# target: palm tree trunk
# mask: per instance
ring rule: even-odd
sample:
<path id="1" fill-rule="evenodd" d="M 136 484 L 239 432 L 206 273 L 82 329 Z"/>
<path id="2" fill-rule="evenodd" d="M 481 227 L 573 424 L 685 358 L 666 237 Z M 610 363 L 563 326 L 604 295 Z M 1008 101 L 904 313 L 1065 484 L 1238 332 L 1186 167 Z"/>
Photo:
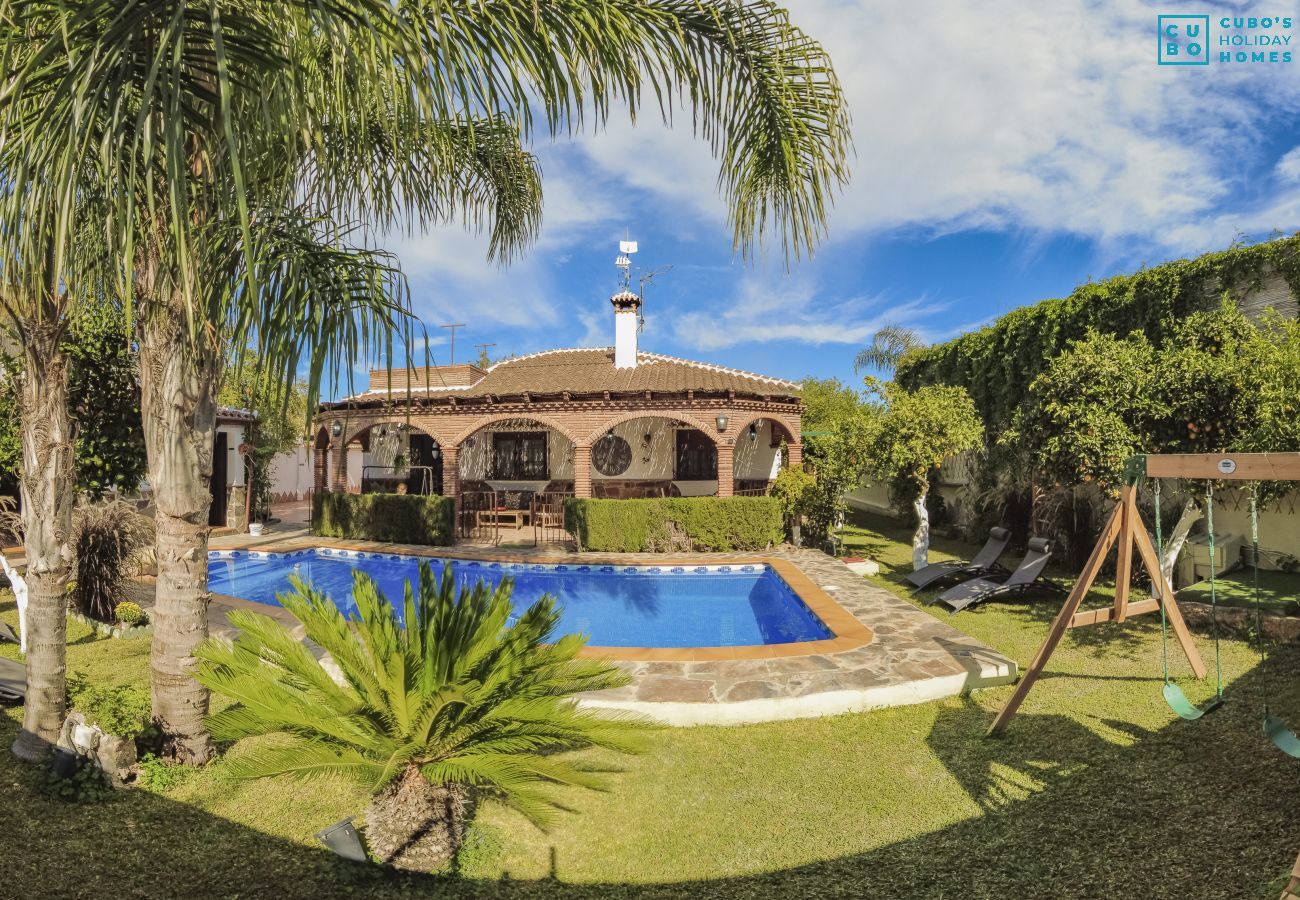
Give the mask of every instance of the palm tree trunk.
<path id="1" fill-rule="evenodd" d="M 427 873 L 444 868 L 452 861 L 463 839 L 470 804 L 466 789 L 457 785 L 434 785 L 424 778 L 417 768 L 411 767 L 398 779 L 372 798 L 366 813 L 365 837 L 371 853 L 382 863 L 402 869 Z"/>
<path id="2" fill-rule="evenodd" d="M 215 393 L 222 359 L 208 343 L 196 351 L 186 333 L 183 316 L 175 307 L 157 304 L 143 322 L 141 345 L 141 406 L 150 480 L 156 505 L 157 598 L 153 616 L 151 668 L 153 715 L 163 735 L 165 756 L 179 762 L 200 766 L 212 758 L 214 748 L 203 724 L 209 708 L 209 692 L 191 677 L 195 648 L 207 638 L 208 577 L 207 554 L 213 447 L 216 423 Z"/>
<path id="3" fill-rule="evenodd" d="M 20 484 L 29 603 L 26 616 L 27 638 L 27 688 L 23 727 L 12 748 L 17 757 L 35 762 L 55 746 L 65 716 L 66 644 L 66 586 L 71 564 L 70 534 L 75 493 L 74 437 L 68 406 L 68 361 L 60 346 L 63 330 L 61 324 L 26 323 L 24 346 L 25 369 L 21 387 L 21 429 L 22 463 Z"/>

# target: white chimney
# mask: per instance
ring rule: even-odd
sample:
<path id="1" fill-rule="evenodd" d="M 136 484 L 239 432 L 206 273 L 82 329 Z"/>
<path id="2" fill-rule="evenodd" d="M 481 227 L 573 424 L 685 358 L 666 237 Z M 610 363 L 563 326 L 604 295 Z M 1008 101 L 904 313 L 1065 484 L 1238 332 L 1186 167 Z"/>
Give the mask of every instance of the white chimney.
<path id="1" fill-rule="evenodd" d="M 615 310 L 615 368 L 635 368 L 637 364 L 637 348 L 639 325 L 639 311 L 641 304 L 640 297 L 629 291 L 624 291 L 612 296 L 611 302 Z"/>

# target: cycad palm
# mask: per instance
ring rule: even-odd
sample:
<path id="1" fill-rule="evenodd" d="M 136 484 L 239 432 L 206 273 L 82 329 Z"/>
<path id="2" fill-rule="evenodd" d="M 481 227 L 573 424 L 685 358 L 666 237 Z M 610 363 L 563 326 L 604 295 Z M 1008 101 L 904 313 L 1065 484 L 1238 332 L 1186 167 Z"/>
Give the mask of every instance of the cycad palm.
<path id="1" fill-rule="evenodd" d="M 268 616 L 243 610 L 229 616 L 241 634 L 231 643 L 211 640 L 199 650 L 198 680 L 237 704 L 209 717 L 209 729 L 218 740 L 280 734 L 280 740 L 232 759 L 231 770 L 241 777 L 345 775 L 375 794 L 366 818 L 371 849 L 385 862 L 426 870 L 445 862 L 460 840 L 466 787 L 497 798 L 544 827 L 558 806 L 544 790 L 549 783 L 599 787 L 598 777 L 553 752 L 592 746 L 631 750 L 636 732 L 628 720 L 582 712 L 572 698 L 575 693 L 623 685 L 628 678 L 609 663 L 575 658 L 585 639 L 573 634 L 550 640 L 560 617 L 550 596 L 539 599 L 512 623 L 511 581 L 491 590 L 481 582 L 459 591 L 450 565 L 439 584 L 428 566 L 421 563 L 417 587 L 408 582 L 402 610 L 396 609 L 363 573 L 356 576 L 352 595 L 359 615 L 349 621 L 326 596 L 295 579 L 294 591 L 280 596 L 281 604 L 303 623 L 306 637 L 332 656 L 342 677 L 337 682 L 304 644 Z"/>

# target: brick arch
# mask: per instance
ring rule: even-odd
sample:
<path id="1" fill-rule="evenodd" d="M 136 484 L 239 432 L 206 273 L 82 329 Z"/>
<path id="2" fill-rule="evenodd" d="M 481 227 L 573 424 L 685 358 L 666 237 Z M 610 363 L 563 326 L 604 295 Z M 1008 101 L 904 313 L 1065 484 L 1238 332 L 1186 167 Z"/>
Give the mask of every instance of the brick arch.
<path id="1" fill-rule="evenodd" d="M 569 429 L 554 418 L 547 416 L 508 414 L 503 414 L 489 417 L 476 423 L 459 434 L 445 445 L 457 448 L 461 447 L 465 440 L 491 425 L 506 422 L 529 422 L 544 426 L 561 434 L 576 446 L 578 441 Z"/>
<path id="2" fill-rule="evenodd" d="M 347 446 L 367 431 L 377 426 L 408 425 L 413 431 L 418 431 L 434 439 L 438 444 L 440 448 L 445 448 L 451 443 L 442 436 L 425 426 L 421 421 L 414 418 L 409 420 L 401 417 L 374 419 L 365 424 L 360 425 L 352 432 L 343 446 Z"/>
<path id="3" fill-rule="evenodd" d="M 328 429 L 323 426 L 317 432 L 313 444 L 313 449 L 318 450 L 324 450 L 329 449 L 331 445 L 331 441 Z"/>
<path id="4" fill-rule="evenodd" d="M 714 428 L 692 417 L 672 412 L 663 412 L 652 410 L 643 410 L 629 413 L 604 422 L 599 428 L 588 436 L 583 446 L 590 446 L 615 427 L 626 422 L 642 419 L 660 419 L 675 422 L 683 422 L 706 434 L 717 445 L 721 445 L 722 441 Z"/>
<path id="5" fill-rule="evenodd" d="M 774 423 L 784 430 L 790 444 L 801 443 L 801 439 L 796 439 L 795 434 L 796 430 L 792 428 L 786 420 L 778 416 L 768 413 L 755 413 L 733 425 L 729 424 L 729 432 L 734 430 L 734 434 L 739 435 L 753 423 L 766 420 Z"/>

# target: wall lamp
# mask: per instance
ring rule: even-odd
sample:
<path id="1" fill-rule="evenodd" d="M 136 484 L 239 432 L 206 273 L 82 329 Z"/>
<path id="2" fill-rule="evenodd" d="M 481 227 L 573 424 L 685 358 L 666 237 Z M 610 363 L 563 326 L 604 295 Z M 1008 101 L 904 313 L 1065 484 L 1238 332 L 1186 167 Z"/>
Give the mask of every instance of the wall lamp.
<path id="1" fill-rule="evenodd" d="M 716 418 L 716 424 L 718 432 L 725 432 L 728 426 L 729 420 L 726 415 L 718 415 Z"/>
<path id="2" fill-rule="evenodd" d="M 343 429 L 343 424 L 341 420 L 335 419 L 331 424 L 331 435 L 336 438 L 341 436 Z"/>

